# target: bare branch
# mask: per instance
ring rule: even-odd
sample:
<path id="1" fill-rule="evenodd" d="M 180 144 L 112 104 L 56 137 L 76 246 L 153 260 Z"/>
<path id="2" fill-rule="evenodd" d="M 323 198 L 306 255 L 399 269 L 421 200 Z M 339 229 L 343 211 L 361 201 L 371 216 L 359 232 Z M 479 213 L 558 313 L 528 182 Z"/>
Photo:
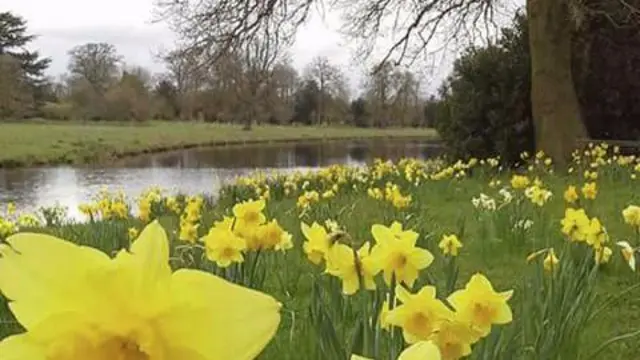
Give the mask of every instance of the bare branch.
<path id="1" fill-rule="evenodd" d="M 469 39 L 474 40 L 478 35 L 491 36 L 493 27 L 497 30 L 495 19 L 499 5 L 495 0 L 330 0 L 331 10 L 342 13 L 345 25 L 344 32 L 359 43 L 362 55 L 371 56 L 381 39 L 385 44 L 385 53 L 380 57 L 379 65 L 390 61 L 397 64 L 407 61 L 411 63 L 419 56 L 426 53 L 428 47 L 435 45 L 446 49 L 447 44 Z M 160 11 L 160 19 L 168 20 L 183 42 L 186 48 L 201 52 L 216 49 L 214 55 L 235 52 L 258 36 L 266 32 L 278 38 L 278 44 L 286 47 L 293 42 L 295 33 L 309 17 L 314 4 L 323 7 L 324 3 L 319 0 L 156 0 L 157 7 Z"/>

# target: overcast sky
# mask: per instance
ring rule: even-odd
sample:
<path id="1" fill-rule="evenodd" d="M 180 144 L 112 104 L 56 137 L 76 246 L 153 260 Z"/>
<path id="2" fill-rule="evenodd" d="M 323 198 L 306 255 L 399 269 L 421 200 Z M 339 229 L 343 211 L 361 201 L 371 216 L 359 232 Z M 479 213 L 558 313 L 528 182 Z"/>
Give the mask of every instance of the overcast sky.
<path id="1" fill-rule="evenodd" d="M 67 54 L 68 50 L 77 45 L 89 42 L 107 42 L 115 45 L 127 64 L 143 66 L 155 72 L 163 71 L 163 65 L 154 57 L 159 51 L 172 49 L 175 38 L 165 24 L 153 23 L 153 0 L 0 0 L 2 4 L 0 11 L 9 10 L 23 17 L 28 21 L 29 31 L 39 36 L 33 45 L 42 55 L 52 58 L 52 64 L 48 74 L 54 76 L 65 73 L 68 59 Z M 340 24 L 337 16 L 328 13 L 323 19 L 315 15 L 298 34 L 296 43 L 291 53 L 294 66 L 300 70 L 316 55 L 326 55 L 332 63 L 340 67 L 350 77 L 352 87 L 358 87 L 362 81 L 363 64 L 353 61 L 351 51 L 337 31 Z M 422 83 L 428 83 L 427 88 L 434 90 L 449 69 L 449 64 L 445 63 L 427 74 L 420 74 Z"/>

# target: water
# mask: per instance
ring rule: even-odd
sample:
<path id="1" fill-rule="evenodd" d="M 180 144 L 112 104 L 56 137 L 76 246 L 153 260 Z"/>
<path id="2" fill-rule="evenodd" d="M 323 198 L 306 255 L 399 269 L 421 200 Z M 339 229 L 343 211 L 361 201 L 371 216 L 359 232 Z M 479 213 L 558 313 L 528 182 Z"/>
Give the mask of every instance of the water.
<path id="1" fill-rule="evenodd" d="M 216 194 L 220 187 L 238 176 L 249 174 L 257 170 L 270 170 L 289 171 L 311 169 L 337 164 L 362 165 L 376 158 L 396 160 L 403 157 L 410 157 L 423 159 L 435 156 L 441 151 L 437 143 L 414 141 L 398 141 L 379 140 L 375 141 L 354 141 L 264 144 L 205 148 L 198 148 L 126 158 L 108 165 L 92 166 L 63 166 L 0 170 L 0 214 L 4 210 L 2 205 L 12 200 L 20 210 L 33 210 L 43 206 L 59 204 L 68 208 L 70 217 L 79 218 L 78 205 L 89 200 L 101 187 L 106 186 L 113 190 L 123 190 L 128 196 L 135 197 L 151 185 L 157 185 L 172 192 Z"/>

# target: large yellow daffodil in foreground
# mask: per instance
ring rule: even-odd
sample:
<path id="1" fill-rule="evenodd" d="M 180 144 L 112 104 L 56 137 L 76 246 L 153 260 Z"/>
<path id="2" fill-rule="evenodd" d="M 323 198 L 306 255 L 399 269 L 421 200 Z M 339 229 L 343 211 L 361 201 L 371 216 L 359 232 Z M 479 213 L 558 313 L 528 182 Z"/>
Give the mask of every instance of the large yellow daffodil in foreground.
<path id="1" fill-rule="evenodd" d="M 113 260 L 98 250 L 81 246 L 47 235 L 25 233 L 10 237 L 7 245 L 0 245 L 0 292 L 9 299 L 12 312 L 27 331 L 22 334 L 9 337 L 0 342 L 0 359 L 5 360 L 184 360 L 251 359 L 257 356 L 273 336 L 280 322 L 279 303 L 267 295 L 235 285 L 208 273 L 185 269 L 172 272 L 168 262 L 169 246 L 165 231 L 156 221 L 144 229 L 129 251 L 121 250 Z"/>

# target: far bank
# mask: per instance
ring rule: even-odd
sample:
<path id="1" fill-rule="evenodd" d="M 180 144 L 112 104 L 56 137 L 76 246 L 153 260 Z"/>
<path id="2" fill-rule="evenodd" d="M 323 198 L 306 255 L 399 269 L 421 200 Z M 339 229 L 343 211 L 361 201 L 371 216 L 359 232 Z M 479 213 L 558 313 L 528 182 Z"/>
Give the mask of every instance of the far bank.
<path id="1" fill-rule="evenodd" d="M 81 164 L 106 162 L 129 156 L 202 146 L 316 140 L 376 139 L 382 138 L 404 139 L 437 140 L 438 136 L 435 130 L 427 128 L 389 128 L 319 127 L 295 126 L 255 126 L 249 131 L 243 130 L 241 126 L 190 122 L 163 122 L 155 121 L 141 124 L 121 123 L 65 123 L 41 121 L 19 123 L 0 123 L 0 167 L 8 168 L 55 164 Z"/>

